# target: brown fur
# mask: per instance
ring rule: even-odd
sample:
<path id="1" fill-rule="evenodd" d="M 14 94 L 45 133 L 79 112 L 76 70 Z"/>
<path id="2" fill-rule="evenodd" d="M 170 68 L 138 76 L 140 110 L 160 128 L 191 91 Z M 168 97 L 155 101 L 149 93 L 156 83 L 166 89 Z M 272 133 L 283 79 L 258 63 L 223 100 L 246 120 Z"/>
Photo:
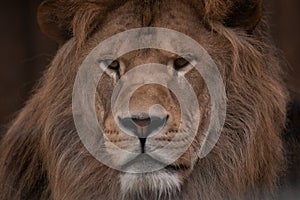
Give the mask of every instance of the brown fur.
<path id="1" fill-rule="evenodd" d="M 276 56 L 276 51 L 269 43 L 266 23 L 261 17 L 261 1 L 233 0 L 195 0 L 178 2 L 170 1 L 170 9 L 166 8 L 167 1 L 153 0 L 140 0 L 130 4 L 130 1 L 92 0 L 88 1 L 80 0 L 50 0 L 44 2 L 40 8 L 39 15 L 40 24 L 43 31 L 62 45 L 34 95 L 17 117 L 0 143 L 0 199 L 97 199 L 116 200 L 121 199 L 118 172 L 103 165 L 90 155 L 80 141 L 74 126 L 71 106 L 73 83 L 79 66 L 89 51 L 104 38 L 123 30 L 147 25 L 160 26 L 175 29 L 191 36 L 207 49 L 221 71 L 225 83 L 228 100 L 226 122 L 219 142 L 208 156 L 196 162 L 192 170 L 184 176 L 184 182 L 180 193 L 175 195 L 172 199 L 206 199 L 271 198 L 280 174 L 284 168 L 284 161 L 281 134 L 285 124 L 287 97 L 286 89 L 282 81 L 282 72 L 279 61 Z M 193 27 L 198 34 L 193 34 L 192 28 L 183 23 L 176 23 L 176 19 L 192 21 L 198 27 Z M 110 92 L 100 84 L 101 96 L 110 96 Z M 195 88 L 202 92 L 197 84 L 198 79 L 190 78 Z M 147 193 L 147 198 L 152 199 L 157 198 Z M 137 7 L 133 12 L 126 9 Z M 118 15 L 123 18 L 118 24 Z M 157 17 L 162 13 L 168 13 L 162 17 Z M 124 17 L 129 24 L 123 24 Z M 250 2 L 255 6 L 245 6 Z M 239 7 L 244 12 L 237 12 Z M 165 9 L 169 12 L 159 12 Z M 115 19 L 116 23 L 109 24 Z M 172 12 L 176 13 L 175 18 Z"/>

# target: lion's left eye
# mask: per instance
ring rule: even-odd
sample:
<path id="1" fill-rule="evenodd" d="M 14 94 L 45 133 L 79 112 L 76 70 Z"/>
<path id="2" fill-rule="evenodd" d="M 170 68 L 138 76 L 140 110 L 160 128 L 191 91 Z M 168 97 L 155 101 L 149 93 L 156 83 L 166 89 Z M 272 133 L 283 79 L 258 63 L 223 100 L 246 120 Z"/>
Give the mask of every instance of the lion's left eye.
<path id="1" fill-rule="evenodd" d="M 174 69 L 178 71 L 186 67 L 190 64 L 189 61 L 188 61 L 185 59 L 181 57 L 176 59 L 175 59 L 173 63 L 173 65 Z"/>

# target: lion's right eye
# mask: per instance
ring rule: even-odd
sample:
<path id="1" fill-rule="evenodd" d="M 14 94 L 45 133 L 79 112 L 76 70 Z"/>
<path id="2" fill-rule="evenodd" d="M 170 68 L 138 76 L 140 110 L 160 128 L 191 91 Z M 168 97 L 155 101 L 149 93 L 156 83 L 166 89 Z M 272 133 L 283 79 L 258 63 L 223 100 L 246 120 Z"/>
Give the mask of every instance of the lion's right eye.
<path id="1" fill-rule="evenodd" d="M 117 72 L 121 71 L 120 70 L 120 64 L 117 60 L 113 60 L 115 61 L 112 61 L 110 65 L 109 64 L 108 69 L 113 70 Z"/>
<path id="2" fill-rule="evenodd" d="M 106 71 L 107 71 L 109 75 L 110 74 L 114 73 L 115 74 L 119 77 L 120 77 L 120 65 L 119 61 L 115 60 L 111 60 L 107 59 L 109 60 L 103 60 L 99 61 L 100 63 L 101 68 Z"/>

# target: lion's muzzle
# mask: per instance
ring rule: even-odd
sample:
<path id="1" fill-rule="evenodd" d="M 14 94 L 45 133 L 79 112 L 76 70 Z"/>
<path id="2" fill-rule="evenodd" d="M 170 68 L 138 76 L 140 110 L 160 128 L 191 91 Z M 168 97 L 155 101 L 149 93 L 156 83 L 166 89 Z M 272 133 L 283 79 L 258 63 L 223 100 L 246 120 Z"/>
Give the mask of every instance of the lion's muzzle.
<path id="1" fill-rule="evenodd" d="M 145 153 L 145 147 L 147 138 L 152 135 L 162 130 L 169 118 L 169 116 L 167 115 L 163 117 L 156 116 L 152 115 L 146 115 L 142 113 L 141 113 L 137 115 L 132 115 L 131 117 L 127 117 L 123 118 L 124 117 L 118 117 L 118 121 L 120 128 L 121 128 L 128 134 L 138 137 L 140 142 L 141 149 L 141 153 Z"/>

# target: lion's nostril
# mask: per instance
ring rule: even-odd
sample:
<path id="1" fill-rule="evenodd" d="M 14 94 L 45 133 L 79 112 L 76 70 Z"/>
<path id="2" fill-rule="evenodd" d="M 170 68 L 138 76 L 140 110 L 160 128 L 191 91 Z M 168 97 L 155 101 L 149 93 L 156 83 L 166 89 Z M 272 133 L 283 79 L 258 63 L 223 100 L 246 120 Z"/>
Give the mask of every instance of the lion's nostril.
<path id="1" fill-rule="evenodd" d="M 162 117 L 157 117 L 155 116 L 151 117 L 151 122 L 147 128 L 149 130 L 147 130 L 149 133 L 150 134 L 157 130 L 158 130 L 164 127 L 169 118 L 169 117 L 167 114 L 165 117 L 161 118 Z"/>
<path id="2" fill-rule="evenodd" d="M 120 126 L 124 129 L 127 130 L 135 135 L 135 132 L 137 132 L 137 128 L 135 124 L 132 120 L 131 118 L 124 118 L 118 117 L 118 121 Z"/>

